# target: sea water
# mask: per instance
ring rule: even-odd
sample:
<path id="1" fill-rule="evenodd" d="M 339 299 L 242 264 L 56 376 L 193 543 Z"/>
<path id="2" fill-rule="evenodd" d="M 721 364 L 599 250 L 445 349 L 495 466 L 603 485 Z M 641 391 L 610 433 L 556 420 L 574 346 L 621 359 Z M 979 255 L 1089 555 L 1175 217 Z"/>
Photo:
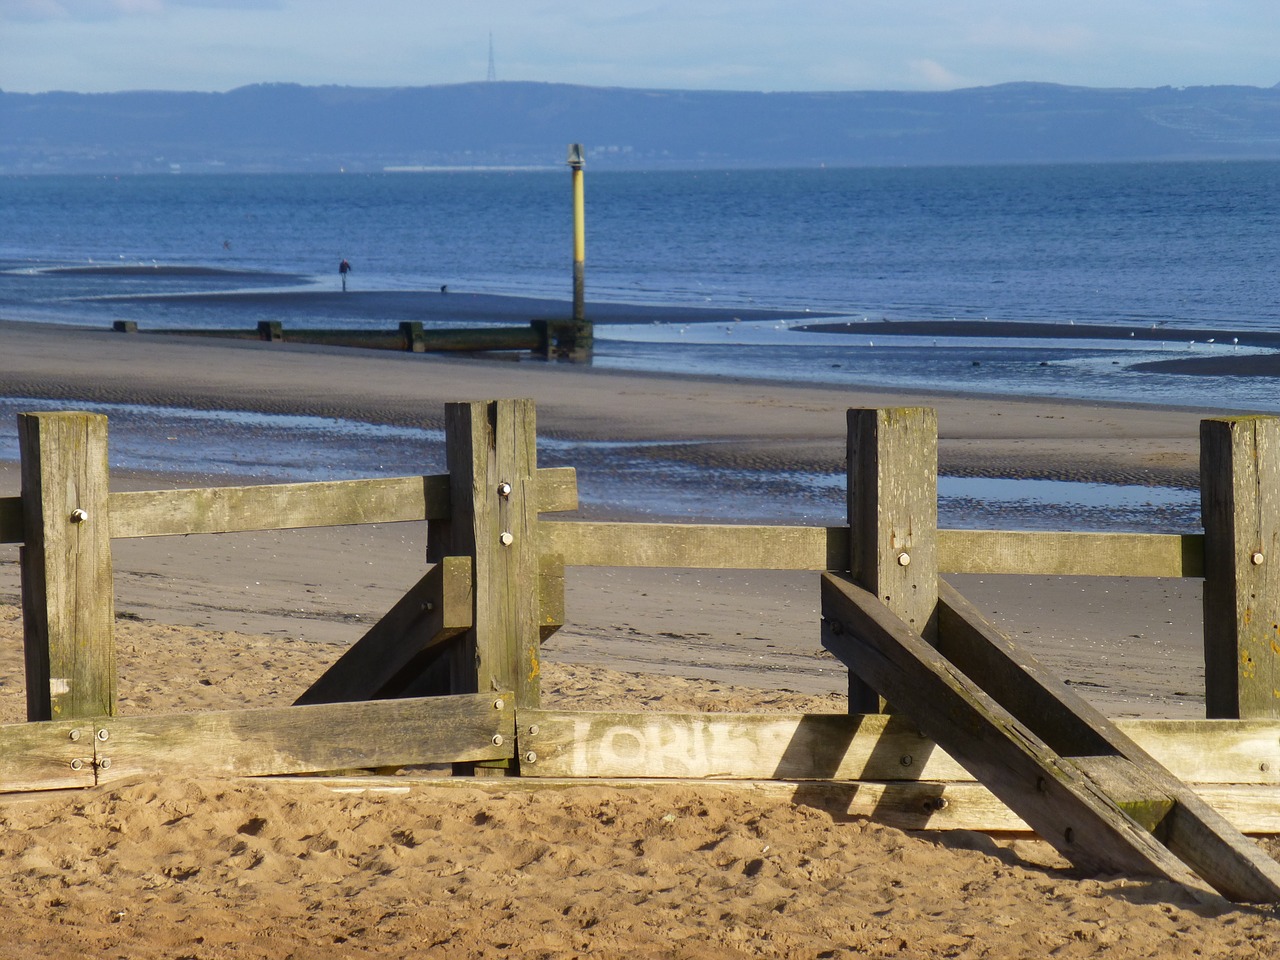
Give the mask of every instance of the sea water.
<path id="1" fill-rule="evenodd" d="M 782 311 L 787 322 L 700 330 L 683 323 L 598 328 L 597 366 L 850 384 L 1275 409 L 1269 384 L 1224 378 L 1130 374 L 1129 366 L 1143 360 L 1240 352 L 1231 334 L 1280 328 L 1280 163 L 1220 162 L 893 169 L 663 172 L 587 171 L 587 305 L 619 302 Z M 553 170 L 362 175 L 94 176 L 0 177 L 0 316 L 101 325 L 123 316 L 151 326 L 252 326 L 261 316 L 239 308 L 235 296 L 177 302 L 156 295 L 274 289 L 337 290 L 339 261 L 350 259 L 352 290 L 452 290 L 566 299 L 570 289 L 570 196 L 567 172 Z M 1016 320 L 1168 331 L 1168 339 L 1127 343 L 814 337 L 794 329 L 818 314 L 887 320 Z M 143 265 L 216 270 L 226 273 L 70 273 L 51 269 Z M 1206 326 L 1222 331 L 1213 344 L 1182 332 Z M 352 325 L 365 322 L 352 299 Z"/>
<path id="2" fill-rule="evenodd" d="M 1136 372 L 1136 361 L 1242 352 L 1233 339 L 1280 326 L 1280 163 L 1226 162 L 950 168 L 643 172 L 587 171 L 587 304 L 621 302 L 775 312 L 772 320 L 598 326 L 595 364 L 599 367 L 997 394 L 1082 398 L 1277 411 L 1280 401 L 1268 380 Z M 468 291 L 567 300 L 570 286 L 570 190 L 565 169 L 365 175 L 236 175 L 0 177 L 0 317 L 103 326 L 122 316 L 152 326 L 248 327 L 259 319 L 236 294 L 249 290 L 337 290 L 339 260 L 351 260 L 353 291 Z M 1161 332 L 1156 340 L 830 335 L 800 329 L 818 315 L 878 320 L 1014 320 Z M 359 298 L 350 298 L 353 324 L 384 321 L 359 315 Z M 1222 332 L 1213 342 L 1186 332 L 1208 327 Z M 155 265 L 176 271 L 103 270 Z"/>

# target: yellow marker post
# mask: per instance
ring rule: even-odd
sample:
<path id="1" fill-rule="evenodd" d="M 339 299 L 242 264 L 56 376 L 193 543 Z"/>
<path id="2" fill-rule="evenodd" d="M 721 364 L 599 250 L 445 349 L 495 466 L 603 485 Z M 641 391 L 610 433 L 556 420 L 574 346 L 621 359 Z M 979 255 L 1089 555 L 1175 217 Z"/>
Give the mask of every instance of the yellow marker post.
<path id="1" fill-rule="evenodd" d="M 568 164 L 571 168 L 573 201 L 573 320 L 577 322 L 585 322 L 585 220 L 583 175 L 584 153 L 582 144 L 570 144 L 568 148 Z"/>

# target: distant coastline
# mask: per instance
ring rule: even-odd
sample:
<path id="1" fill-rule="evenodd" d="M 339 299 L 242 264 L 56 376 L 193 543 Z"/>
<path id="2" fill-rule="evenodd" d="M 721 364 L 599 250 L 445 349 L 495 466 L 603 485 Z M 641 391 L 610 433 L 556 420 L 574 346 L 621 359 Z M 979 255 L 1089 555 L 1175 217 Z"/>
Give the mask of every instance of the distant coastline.
<path id="1" fill-rule="evenodd" d="M 1102 89 L 1044 83 L 1018 83 L 945 91 L 758 92 L 609 88 L 564 84 L 499 81 L 418 87 L 370 88 L 258 84 L 220 93 L 162 91 L 85 94 L 0 92 L 0 173 L 209 173 L 512 170 L 556 167 L 569 141 L 585 144 L 589 169 L 694 170 L 745 168 L 894 167 L 1263 159 L 1280 159 L 1280 89 L 1233 86 Z"/>

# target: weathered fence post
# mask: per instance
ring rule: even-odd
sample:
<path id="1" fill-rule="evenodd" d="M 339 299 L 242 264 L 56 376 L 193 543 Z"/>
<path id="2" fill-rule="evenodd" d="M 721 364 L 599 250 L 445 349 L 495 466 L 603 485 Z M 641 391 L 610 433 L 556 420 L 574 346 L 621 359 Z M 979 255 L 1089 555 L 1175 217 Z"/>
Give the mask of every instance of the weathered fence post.
<path id="1" fill-rule="evenodd" d="M 431 556 L 473 556 L 474 564 L 475 625 L 463 635 L 454 655 L 450 693 L 514 691 L 517 708 L 537 707 L 540 702 L 540 643 L 539 558 L 536 537 L 537 513 L 535 409 L 532 399 L 446 404 L 446 450 L 451 492 L 451 516 L 447 524 L 436 524 L 430 538 Z"/>
<path id="2" fill-rule="evenodd" d="M 21 566 L 28 717 L 29 721 L 110 715 L 116 712 L 116 678 L 113 589 L 108 506 L 107 418 L 103 415 L 70 412 L 21 414 L 18 419 L 20 449 L 24 545 L 21 550 Z"/>
<path id="3" fill-rule="evenodd" d="M 848 519 L 850 526 L 850 574 L 856 582 L 872 593 L 931 643 L 936 635 L 938 561 L 937 538 L 937 418 L 933 408 L 856 409 L 848 411 Z M 879 712 L 885 703 L 866 684 L 850 674 L 849 709 L 850 713 Z"/>
<path id="4" fill-rule="evenodd" d="M 1204 625 L 1206 709 L 1208 718 L 1272 718 L 1280 716 L 1280 418 L 1251 416 L 1203 420 L 1201 424 L 1201 500 L 1205 539 Z"/>

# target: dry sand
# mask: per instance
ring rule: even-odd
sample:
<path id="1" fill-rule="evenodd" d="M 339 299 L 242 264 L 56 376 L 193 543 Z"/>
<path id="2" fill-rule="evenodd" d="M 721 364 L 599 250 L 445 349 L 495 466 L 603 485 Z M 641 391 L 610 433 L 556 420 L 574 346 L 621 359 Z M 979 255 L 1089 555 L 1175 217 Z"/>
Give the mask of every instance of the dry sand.
<path id="1" fill-rule="evenodd" d="M 16 956 L 239 957 L 411 956 L 902 957 L 1266 957 L 1280 955 L 1280 928 L 1268 912 L 1217 905 L 1194 907 L 1178 888 L 1126 878 L 1079 877 L 1039 842 L 957 834 L 910 834 L 857 820 L 803 797 L 674 784 L 617 789 L 592 784 L 537 792 L 507 783 L 420 785 L 402 779 L 395 790 L 337 794 L 316 783 L 150 781 L 85 792 L 12 799 L 1 804 L 0 928 Z M 1198 413 L 1067 404 L 900 395 L 640 376 L 524 363 L 468 361 L 88 333 L 1 324 L 0 377 L 4 395 L 49 397 L 52 408 L 99 400 L 341 415 L 392 423 L 439 424 L 444 401 L 530 395 L 539 402 L 539 433 L 569 437 L 686 439 L 690 462 L 759 465 L 838 463 L 847 407 L 924 402 L 939 407 L 944 470 L 982 475 L 1195 480 Z M 287 703 L 422 572 L 421 524 L 116 543 L 122 712 L 131 714 Z M 630 570 L 575 571 L 569 582 L 568 626 L 546 643 L 546 702 L 584 708 L 843 711 L 844 673 L 818 649 L 816 576 Z M 1113 715 L 1196 716 L 1200 708 L 1199 598 L 1192 582 L 961 577 L 959 588 Z M 16 548 L 0 549 L 0 720 L 21 720 L 22 691 Z M 0 496 L 18 492 L 16 470 L 0 470 Z M 159 486 L 172 480 L 120 477 L 122 482 Z"/>

